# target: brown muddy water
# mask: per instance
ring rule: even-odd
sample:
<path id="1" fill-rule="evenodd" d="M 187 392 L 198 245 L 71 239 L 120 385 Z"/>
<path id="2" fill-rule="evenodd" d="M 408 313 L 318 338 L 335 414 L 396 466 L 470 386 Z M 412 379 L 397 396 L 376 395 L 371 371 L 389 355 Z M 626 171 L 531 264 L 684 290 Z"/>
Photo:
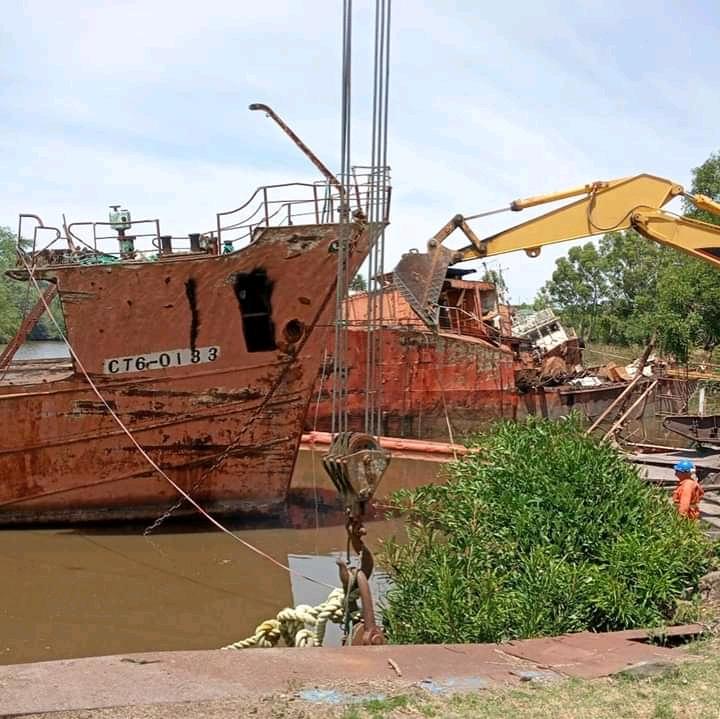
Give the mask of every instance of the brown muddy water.
<path id="1" fill-rule="evenodd" d="M 249 635 L 261 621 L 273 617 L 283 607 L 301 603 L 316 604 L 326 598 L 329 590 L 278 568 L 200 520 L 189 524 L 170 523 L 149 538 L 142 536 L 144 526 L 89 526 L 0 530 L 0 575 L 2 582 L 0 605 L 0 664 L 157 650 L 214 649 Z M 300 452 L 287 512 L 281 517 L 251 527 L 227 523 L 238 535 L 296 571 L 334 586 L 339 584 L 335 559 L 345 554 L 346 539 L 342 512 L 331 507 L 335 495 L 319 464 L 320 453 Z M 443 464 L 394 458 L 381 486 L 383 492 L 433 482 Z M 368 545 L 375 550 L 382 538 L 403 531 L 396 521 L 374 521 L 368 524 Z M 383 579 L 379 573 L 374 578 L 374 595 L 382 593 Z M 329 632 L 328 643 L 339 643 L 339 631 Z"/>

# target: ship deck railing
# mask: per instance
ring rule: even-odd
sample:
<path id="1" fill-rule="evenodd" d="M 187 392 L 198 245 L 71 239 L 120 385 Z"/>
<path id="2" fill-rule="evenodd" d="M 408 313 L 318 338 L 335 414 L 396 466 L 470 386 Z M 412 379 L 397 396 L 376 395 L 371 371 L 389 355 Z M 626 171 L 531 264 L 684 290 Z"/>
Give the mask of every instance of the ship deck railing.
<path id="1" fill-rule="evenodd" d="M 362 217 L 372 222 L 388 223 L 391 193 L 388 168 L 375 169 L 356 165 L 347 177 L 339 177 L 339 184 L 328 182 L 298 182 L 269 185 L 257 188 L 246 202 L 232 210 L 216 213 L 215 225 L 211 230 L 180 236 L 162 233 L 159 219 L 131 220 L 120 234 L 112 222 L 63 221 L 62 228 L 45 224 L 38 215 L 25 213 L 19 216 L 17 239 L 18 245 L 30 265 L 65 264 L 99 264 L 123 261 L 152 261 L 167 255 L 176 256 L 191 253 L 219 254 L 233 252 L 252 241 L 263 228 L 299 225 L 325 225 Z"/>
<path id="2" fill-rule="evenodd" d="M 248 201 L 239 207 L 217 215 L 217 236 L 223 242 L 236 242 L 252 238 L 257 229 L 277 225 L 311 224 L 315 225 L 334 224 L 342 221 L 344 216 L 355 217 L 359 216 L 386 223 L 389 219 L 391 190 L 389 184 L 389 167 L 374 171 L 370 167 L 356 166 L 347 178 L 339 178 L 344 191 L 330 182 L 292 183 L 275 185 L 258 188 Z"/>

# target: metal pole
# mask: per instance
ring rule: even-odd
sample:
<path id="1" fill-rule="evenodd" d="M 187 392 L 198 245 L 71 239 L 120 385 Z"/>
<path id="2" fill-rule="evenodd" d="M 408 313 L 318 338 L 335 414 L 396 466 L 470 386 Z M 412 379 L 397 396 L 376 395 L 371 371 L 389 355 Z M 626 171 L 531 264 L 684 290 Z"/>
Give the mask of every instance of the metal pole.
<path id="1" fill-rule="evenodd" d="M 600 415 L 586 432 L 586 434 L 591 434 L 610 414 L 613 411 L 623 403 L 643 376 L 643 371 L 646 365 L 655 343 L 655 334 L 654 334 L 643 352 L 639 361 L 637 374 L 623 391 Z"/>
<path id="2" fill-rule="evenodd" d="M 603 441 L 614 436 L 622 427 L 632 413 L 643 401 L 658 384 L 658 380 L 654 380 L 612 426 L 603 437 Z"/>
<path id="3" fill-rule="evenodd" d="M 276 113 L 268 105 L 261 103 L 254 103 L 248 106 L 251 111 L 264 111 L 266 115 L 273 119 L 278 125 L 291 139 L 296 145 L 308 158 L 331 184 L 337 188 L 343 198 L 344 196 L 344 189 L 341 184 L 335 176 L 310 149 Z"/>

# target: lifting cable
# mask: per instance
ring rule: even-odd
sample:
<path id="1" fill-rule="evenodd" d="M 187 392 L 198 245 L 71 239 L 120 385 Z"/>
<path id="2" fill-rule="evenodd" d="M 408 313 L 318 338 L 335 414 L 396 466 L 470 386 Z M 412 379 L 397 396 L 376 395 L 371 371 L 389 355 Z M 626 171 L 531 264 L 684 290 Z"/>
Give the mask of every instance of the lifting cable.
<path id="1" fill-rule="evenodd" d="M 388 218 L 388 200 L 389 182 L 387 162 L 389 75 L 391 0 L 375 0 L 375 29 L 371 161 L 369 181 L 368 218 L 372 241 L 368 262 L 367 294 L 365 406 L 365 432 L 372 435 L 379 435 L 383 433 L 381 392 L 382 384 L 382 332 L 384 308 L 384 290 L 385 228 Z"/>
<path id="2" fill-rule="evenodd" d="M 27 272 L 29 278 L 42 301 L 49 318 L 68 349 L 77 366 L 93 391 L 112 418 L 142 456 L 175 490 L 186 501 L 190 504 L 215 527 L 235 540 L 251 551 L 291 574 L 311 582 L 330 589 L 334 589 L 333 585 L 328 584 L 320 580 L 314 579 L 294 570 L 240 537 L 227 528 L 212 516 L 191 496 L 169 477 L 166 473 L 146 452 L 104 397 L 92 379 L 51 311 L 50 307 L 46 301 L 34 273 L 34 269 L 28 263 L 20 249 L 18 249 L 18 254 Z"/>
<path id="3" fill-rule="evenodd" d="M 347 396 L 346 377 L 347 339 L 346 298 L 350 280 L 349 275 L 349 260 L 351 221 L 349 204 L 351 184 L 351 167 L 350 162 L 351 140 L 351 68 L 352 46 L 352 0 L 343 0 L 342 33 L 341 125 L 341 141 L 340 202 L 338 244 L 338 255 L 334 328 L 333 376 L 331 433 L 347 431 Z"/>
<path id="4" fill-rule="evenodd" d="M 381 433 L 380 368 L 382 361 L 382 345 L 380 332 L 383 316 L 385 233 L 389 207 L 389 180 L 387 164 L 388 108 L 389 100 L 389 70 L 391 0 L 375 0 L 375 23 L 371 162 L 366 182 L 367 204 L 366 211 L 370 241 L 368 260 L 366 329 L 367 344 L 366 357 L 364 428 L 366 433 L 376 435 Z M 332 408 L 331 434 L 348 431 L 347 383 L 348 319 L 347 297 L 350 282 L 349 271 L 349 241 L 351 216 L 349 202 L 353 185 L 354 169 L 351 165 L 351 90 L 352 0 L 343 0 L 341 138 L 341 199 L 334 333 Z"/>

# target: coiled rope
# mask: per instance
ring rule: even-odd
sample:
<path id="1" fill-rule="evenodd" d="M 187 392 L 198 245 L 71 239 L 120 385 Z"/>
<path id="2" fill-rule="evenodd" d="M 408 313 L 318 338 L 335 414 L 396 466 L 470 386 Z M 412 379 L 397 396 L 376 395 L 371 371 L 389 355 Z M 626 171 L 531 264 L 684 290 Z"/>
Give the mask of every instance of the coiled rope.
<path id="1" fill-rule="evenodd" d="M 323 645 L 328 622 L 343 624 L 346 620 L 346 603 L 348 604 L 349 616 L 354 623 L 360 620 L 361 614 L 357 604 L 357 591 L 352 592 L 348 598 L 342 588 L 334 588 L 324 602 L 316 606 L 301 604 L 294 607 L 286 607 L 278 613 L 275 619 L 266 620 L 256 627 L 255 632 L 248 637 L 223 647 L 222 650 L 276 647 L 281 639 L 287 647 L 318 647 Z"/>

